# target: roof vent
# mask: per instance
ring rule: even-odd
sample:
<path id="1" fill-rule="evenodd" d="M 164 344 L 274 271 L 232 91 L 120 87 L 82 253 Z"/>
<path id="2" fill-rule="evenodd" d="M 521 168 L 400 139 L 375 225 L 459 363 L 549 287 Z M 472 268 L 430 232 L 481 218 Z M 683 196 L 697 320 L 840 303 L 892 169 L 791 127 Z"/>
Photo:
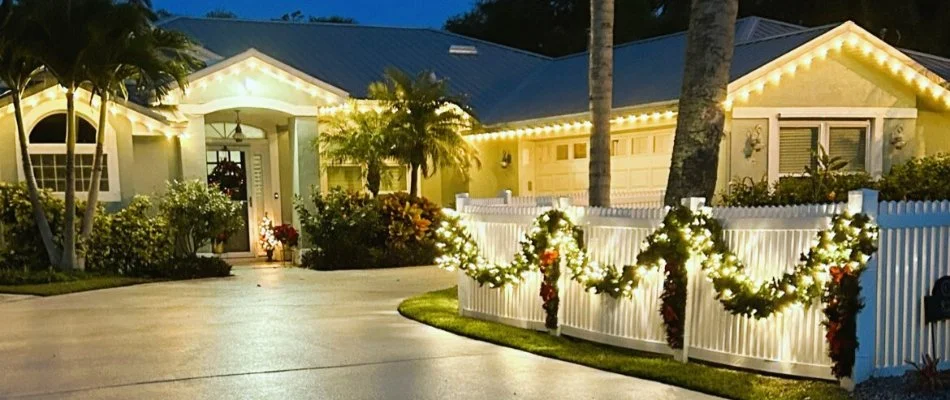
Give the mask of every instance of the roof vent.
<path id="1" fill-rule="evenodd" d="M 467 45 L 451 45 L 449 51 L 450 54 L 457 55 L 478 55 L 478 50 L 475 46 Z"/>

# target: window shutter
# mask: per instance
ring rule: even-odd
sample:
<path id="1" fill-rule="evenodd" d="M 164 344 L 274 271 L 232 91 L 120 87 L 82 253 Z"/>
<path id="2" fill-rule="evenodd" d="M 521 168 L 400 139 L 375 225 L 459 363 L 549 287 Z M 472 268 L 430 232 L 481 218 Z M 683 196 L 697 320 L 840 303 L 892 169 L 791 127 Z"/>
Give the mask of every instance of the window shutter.
<path id="1" fill-rule="evenodd" d="M 844 170 L 848 171 L 866 171 L 866 147 L 867 133 L 866 128 L 860 127 L 831 127 L 829 130 L 829 156 L 834 157 L 839 157 L 848 163 Z"/>
<path id="2" fill-rule="evenodd" d="M 806 166 L 811 166 L 815 163 L 813 154 L 817 149 L 819 137 L 819 131 L 817 127 L 780 127 L 779 144 L 779 173 L 784 174 L 798 174 L 803 173 Z"/>

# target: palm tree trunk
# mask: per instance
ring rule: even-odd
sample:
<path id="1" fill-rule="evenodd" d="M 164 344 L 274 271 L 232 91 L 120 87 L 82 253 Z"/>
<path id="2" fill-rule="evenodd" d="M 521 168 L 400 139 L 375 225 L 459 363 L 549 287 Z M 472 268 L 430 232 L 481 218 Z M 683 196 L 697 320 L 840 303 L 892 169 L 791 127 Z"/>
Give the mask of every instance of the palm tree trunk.
<path id="1" fill-rule="evenodd" d="M 590 105 L 592 125 L 590 143 L 589 186 L 589 205 L 595 207 L 610 207 L 611 177 L 610 132 L 610 118 L 612 105 L 614 0 L 591 0 L 590 60 L 589 71 Z"/>
<path id="2" fill-rule="evenodd" d="M 419 197 L 419 174 L 420 164 L 411 164 L 410 189 L 410 197 Z"/>
<path id="3" fill-rule="evenodd" d="M 719 150 L 723 134 L 725 115 L 723 104 L 726 98 L 734 46 L 735 24 L 738 8 L 738 0 L 693 0 L 690 16 L 683 81 L 679 104 L 679 111 L 665 201 L 667 205 L 675 205 L 684 197 L 704 197 L 711 200 L 715 190 L 718 166 Z"/>
<path id="4" fill-rule="evenodd" d="M 373 197 L 377 197 L 379 193 L 381 185 L 381 168 L 379 162 L 375 161 L 371 161 L 367 163 L 367 188 L 371 193 Z"/>
<path id="5" fill-rule="evenodd" d="M 51 228 L 43 205 L 40 200 L 38 186 L 35 178 L 32 161 L 29 155 L 28 148 L 28 140 L 23 122 L 22 106 L 21 101 L 21 91 L 14 90 L 12 96 L 13 105 L 19 140 L 19 147 L 28 195 L 33 211 L 33 215 L 39 231 L 45 249 L 51 265 L 56 266 L 60 265 L 60 250 L 54 240 L 54 235 Z"/>
<path id="6" fill-rule="evenodd" d="M 82 223 L 81 234 L 80 239 L 87 244 L 93 229 L 95 214 L 97 210 L 99 190 L 103 166 L 103 157 L 106 125 L 107 119 L 108 104 L 110 100 L 108 92 L 103 90 L 100 96 L 100 102 L 99 118 L 97 130 L 96 147 L 93 163 L 92 174 L 90 180 L 90 185 L 88 190 L 86 207 Z"/>
<path id="7" fill-rule="evenodd" d="M 67 89 L 67 110 L 66 161 L 65 172 L 66 176 L 65 197 L 65 213 L 63 231 L 63 254 L 61 260 L 61 267 L 65 270 L 75 269 L 77 265 L 76 250 L 76 229 L 75 225 L 76 207 L 75 151 L 77 139 L 77 131 L 75 101 L 75 86 Z"/>

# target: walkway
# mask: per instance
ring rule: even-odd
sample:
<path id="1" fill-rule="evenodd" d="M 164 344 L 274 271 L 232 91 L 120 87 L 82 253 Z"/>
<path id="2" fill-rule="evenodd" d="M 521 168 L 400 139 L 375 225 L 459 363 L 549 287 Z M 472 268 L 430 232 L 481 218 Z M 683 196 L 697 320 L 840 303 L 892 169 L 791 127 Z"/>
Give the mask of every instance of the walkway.
<path id="1" fill-rule="evenodd" d="M 341 272 L 316 272 L 297 269 L 239 268 L 232 278 L 153 284 L 54 297 L 0 303 L 0 398 L 165 399 L 245 398 L 316 399 L 706 399 L 711 397 L 653 382 L 645 381 L 553 360 L 456 336 L 406 319 L 394 312 L 400 300 L 413 294 L 451 286 L 455 276 L 430 268 Z"/>

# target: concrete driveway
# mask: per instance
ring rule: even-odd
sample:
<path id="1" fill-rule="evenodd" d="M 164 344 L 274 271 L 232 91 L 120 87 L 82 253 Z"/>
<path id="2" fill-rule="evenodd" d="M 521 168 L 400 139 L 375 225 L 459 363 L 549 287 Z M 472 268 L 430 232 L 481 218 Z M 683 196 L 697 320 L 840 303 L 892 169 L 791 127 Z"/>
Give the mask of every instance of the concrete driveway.
<path id="1" fill-rule="evenodd" d="M 706 399 L 711 397 L 657 383 L 635 379 L 549 359 L 456 336 L 400 317 L 394 310 L 402 298 L 453 285 L 454 275 L 426 267 L 402 269 L 346 272 L 317 272 L 298 269 L 238 268 L 230 278 L 145 285 L 47 298 L 37 298 L 0 303 L 0 398 L 152 399 L 202 399 L 206 398 L 341 399 Z"/>

